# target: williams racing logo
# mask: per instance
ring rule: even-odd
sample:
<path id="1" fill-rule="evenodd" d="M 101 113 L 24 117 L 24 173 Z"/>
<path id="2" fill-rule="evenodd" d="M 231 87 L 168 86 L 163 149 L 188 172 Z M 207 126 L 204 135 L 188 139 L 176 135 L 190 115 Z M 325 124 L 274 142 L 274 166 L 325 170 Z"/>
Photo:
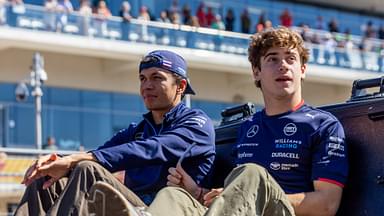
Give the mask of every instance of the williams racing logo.
<path id="1" fill-rule="evenodd" d="M 247 134 L 246 133 L 247 138 L 251 138 L 253 137 L 258 133 L 259 127 L 258 125 L 254 125 L 248 129 Z"/>
<path id="2" fill-rule="evenodd" d="M 295 124 L 293 123 L 289 123 L 284 127 L 283 131 L 286 136 L 290 136 L 294 135 L 297 131 L 297 128 Z"/>

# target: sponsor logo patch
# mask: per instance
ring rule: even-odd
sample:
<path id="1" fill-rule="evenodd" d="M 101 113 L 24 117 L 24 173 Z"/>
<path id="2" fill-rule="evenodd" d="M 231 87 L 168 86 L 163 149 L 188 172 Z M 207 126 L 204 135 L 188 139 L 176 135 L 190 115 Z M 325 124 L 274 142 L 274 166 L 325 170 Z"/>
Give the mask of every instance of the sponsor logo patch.
<path id="1" fill-rule="evenodd" d="M 242 144 L 238 144 L 237 147 L 237 148 L 246 147 L 255 147 L 259 146 L 259 143 L 240 143 Z"/>
<path id="2" fill-rule="evenodd" d="M 293 123 L 289 123 L 284 127 L 283 131 L 286 136 L 290 136 L 294 135 L 297 131 L 297 128 L 295 124 Z"/>
<path id="3" fill-rule="evenodd" d="M 279 170 L 280 168 L 280 163 L 276 162 L 272 162 L 270 165 L 270 168 L 273 170 Z"/>
<path id="4" fill-rule="evenodd" d="M 253 153 L 245 152 L 241 152 L 243 153 L 238 153 L 238 157 L 239 159 L 244 158 L 248 158 L 253 157 Z"/>
<path id="5" fill-rule="evenodd" d="M 270 164 L 270 168 L 273 170 L 278 171 L 276 170 L 288 171 L 299 166 L 297 163 L 292 164 L 282 163 L 281 164 L 278 162 L 273 162 L 271 163 Z"/>
<path id="6" fill-rule="evenodd" d="M 300 158 L 298 153 L 294 153 L 280 152 L 273 152 L 271 156 L 271 157 L 276 158 L 287 158 L 296 159 L 300 159 Z"/>
<path id="7" fill-rule="evenodd" d="M 253 137 L 258 133 L 259 127 L 258 125 L 254 125 L 248 129 L 247 134 L 246 133 L 247 138 L 249 138 Z"/>

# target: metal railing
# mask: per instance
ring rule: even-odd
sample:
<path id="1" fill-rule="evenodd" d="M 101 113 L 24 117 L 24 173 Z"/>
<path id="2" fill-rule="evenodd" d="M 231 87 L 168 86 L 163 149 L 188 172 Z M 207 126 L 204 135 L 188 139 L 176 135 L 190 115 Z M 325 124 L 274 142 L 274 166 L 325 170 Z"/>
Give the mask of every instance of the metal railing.
<path id="1" fill-rule="evenodd" d="M 7 12 L 6 22 L 9 26 L 23 28 L 40 31 L 52 31 L 74 35 L 81 35 L 86 37 L 97 38 L 163 45 L 208 50 L 212 51 L 242 55 L 246 55 L 249 41 L 250 35 L 241 33 L 218 30 L 214 29 L 167 23 L 132 19 L 129 23 L 125 22 L 119 17 L 111 17 L 107 19 L 102 19 L 96 15 L 88 16 L 81 16 L 78 12 L 73 12 L 69 14 L 46 12 L 44 8 L 40 6 L 30 5 L 24 5 L 25 9 L 15 13 L 10 6 L 6 6 Z M 328 65 L 338 67 L 367 70 L 371 71 L 384 72 L 383 60 L 384 58 L 384 48 L 383 41 L 376 39 L 365 39 L 359 36 L 352 35 L 348 36 L 341 34 L 330 34 L 329 32 L 310 29 L 305 34 L 312 36 L 317 36 L 318 44 L 311 42 L 308 43 L 308 47 L 313 55 L 311 63 Z M 352 42 L 352 48 L 347 48 L 338 46 L 339 44 L 344 43 L 347 38 Z M 335 44 L 330 50 L 326 43 L 329 37 L 335 38 Z M 300 33 L 304 30 L 300 28 L 294 28 Z M 364 41 L 364 48 L 361 48 L 362 41 Z"/>

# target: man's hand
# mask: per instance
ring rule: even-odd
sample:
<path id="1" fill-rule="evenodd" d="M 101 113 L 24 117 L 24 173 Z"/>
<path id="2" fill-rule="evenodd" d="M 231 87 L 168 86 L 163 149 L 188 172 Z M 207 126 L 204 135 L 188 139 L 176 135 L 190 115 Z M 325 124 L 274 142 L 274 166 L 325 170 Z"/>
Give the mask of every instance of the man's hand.
<path id="1" fill-rule="evenodd" d="M 43 184 L 43 189 L 45 189 L 52 185 L 55 182 L 61 178 L 67 175 L 71 168 L 75 166 L 79 162 L 85 160 L 92 161 L 96 161 L 96 159 L 92 153 L 77 153 L 79 154 L 74 154 L 59 158 L 56 154 L 47 155 L 41 157 L 27 170 L 23 180 L 21 183 L 27 186 L 37 179 L 48 175 L 51 178 Z"/>
<path id="2" fill-rule="evenodd" d="M 319 215 L 330 216 L 336 214 L 341 200 L 343 188 L 338 185 L 324 181 L 316 180 L 314 183 L 314 191 L 312 192 L 289 194 L 287 196 L 293 207 L 296 215 Z"/>
<path id="3" fill-rule="evenodd" d="M 204 206 L 209 207 L 211 205 L 215 198 L 216 198 L 223 192 L 223 188 L 218 188 L 216 189 L 211 189 L 211 191 L 205 194 L 203 198 L 204 200 Z"/>
<path id="4" fill-rule="evenodd" d="M 197 199 L 201 198 L 202 192 L 203 189 L 196 184 L 196 183 L 191 177 L 182 167 L 180 163 L 177 163 L 176 169 L 172 167 L 168 169 L 169 173 L 169 174 L 167 178 L 168 180 L 167 185 L 170 186 L 176 186 L 181 187 L 188 191 L 193 197 Z"/>
<path id="5" fill-rule="evenodd" d="M 71 168 L 71 160 L 69 156 L 65 156 L 67 157 L 60 158 L 50 163 L 48 163 L 38 168 L 37 171 L 38 172 L 40 176 L 47 176 L 51 177 L 43 184 L 43 189 L 45 189 L 49 187 L 58 180 L 63 177 L 67 175 Z"/>
<path id="6" fill-rule="evenodd" d="M 59 157 L 55 154 L 49 154 L 51 155 L 47 155 L 39 157 L 40 158 L 33 163 L 27 170 L 21 183 L 21 184 L 25 184 L 26 186 L 30 185 L 33 181 L 43 176 L 38 172 L 38 170 L 39 168 L 52 162 L 56 160 Z"/>

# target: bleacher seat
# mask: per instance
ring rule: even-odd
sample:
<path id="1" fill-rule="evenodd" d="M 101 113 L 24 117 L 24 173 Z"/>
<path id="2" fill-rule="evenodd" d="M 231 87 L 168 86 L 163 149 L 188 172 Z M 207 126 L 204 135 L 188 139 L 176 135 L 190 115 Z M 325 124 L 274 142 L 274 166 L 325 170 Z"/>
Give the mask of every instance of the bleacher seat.
<path id="1" fill-rule="evenodd" d="M 4 166 L 0 173 L 0 185 L 3 184 L 20 184 L 23 178 L 25 172 L 30 165 L 34 162 L 35 158 L 28 157 L 24 157 L 8 156 Z M 2 189 L 1 186 L 0 189 Z"/>

